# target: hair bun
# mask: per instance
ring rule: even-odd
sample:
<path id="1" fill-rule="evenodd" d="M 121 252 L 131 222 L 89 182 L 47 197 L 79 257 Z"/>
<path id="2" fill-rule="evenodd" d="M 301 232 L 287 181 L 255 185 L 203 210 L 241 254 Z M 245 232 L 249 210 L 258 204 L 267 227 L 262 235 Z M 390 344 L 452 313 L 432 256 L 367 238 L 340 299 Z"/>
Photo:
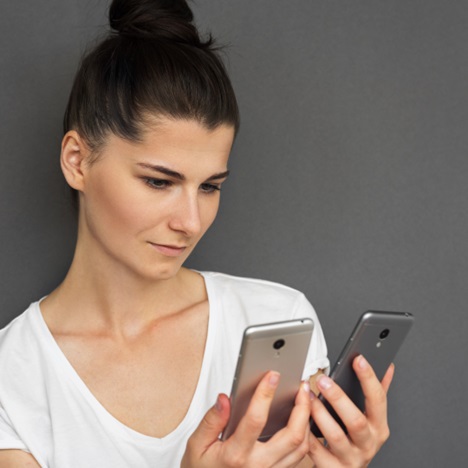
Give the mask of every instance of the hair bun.
<path id="1" fill-rule="evenodd" d="M 210 41 L 206 44 L 202 44 L 197 30 L 193 23 L 193 14 L 185 0 L 113 0 L 109 10 L 109 19 L 111 28 L 122 35 L 127 36 L 146 38 L 161 39 L 191 44 L 197 46 L 209 45 Z"/>

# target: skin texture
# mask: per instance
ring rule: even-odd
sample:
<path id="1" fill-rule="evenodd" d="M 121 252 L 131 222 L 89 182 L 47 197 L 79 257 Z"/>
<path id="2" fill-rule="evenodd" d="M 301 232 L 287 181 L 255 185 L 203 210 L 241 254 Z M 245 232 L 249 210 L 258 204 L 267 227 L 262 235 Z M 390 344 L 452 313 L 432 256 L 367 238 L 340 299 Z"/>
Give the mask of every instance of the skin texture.
<path id="1" fill-rule="evenodd" d="M 311 415 L 319 426 L 328 444 L 327 449 L 311 432 L 309 436 L 309 455 L 316 467 L 332 468 L 337 467 L 366 467 L 390 435 L 387 420 L 387 395 L 394 373 L 394 367 L 392 363 L 380 384 L 371 367 L 363 356 L 358 356 L 353 363 L 353 367 L 362 386 L 365 397 L 365 415 L 360 411 L 331 379 L 324 375 L 320 376 L 317 380 L 318 389 L 332 405 L 345 424 L 348 430 L 347 436 L 330 415 L 318 398 L 312 398 L 311 403 Z"/>
<path id="2" fill-rule="evenodd" d="M 0 453 L 0 466 L 7 468 L 36 468 L 40 466 L 31 454 L 18 450 L 2 450 Z"/>
<path id="3" fill-rule="evenodd" d="M 303 384 L 296 398 L 296 403 L 287 426 L 265 443 L 257 442 L 267 418 L 269 409 L 278 381 L 278 375 L 273 372 L 268 372 L 264 377 L 257 388 L 245 416 L 232 436 L 224 442 L 218 441 L 218 434 L 227 423 L 229 416 L 229 400 L 226 395 L 220 395 L 216 404 L 206 415 L 198 428 L 189 440 L 186 453 L 181 464 L 182 468 L 191 467 L 260 467 L 275 466 L 279 467 L 296 466 L 307 454 L 309 445 L 308 440 L 308 424 L 310 412 L 310 389 L 309 384 Z"/>
<path id="4" fill-rule="evenodd" d="M 222 126 L 210 131 L 195 121 L 161 119 L 147 130 L 142 143 L 132 143 L 110 135 L 97 160 L 89 165 L 90 154 L 85 144 L 76 132 L 70 132 L 64 138 L 62 154 L 62 168 L 69 184 L 79 191 L 80 201 L 78 242 L 74 259 L 64 283 L 40 304 L 44 318 L 61 349 L 98 401 L 115 417 L 123 423 L 149 436 L 162 437 L 172 431 L 185 416 L 195 390 L 202 362 L 208 319 L 208 303 L 203 279 L 199 274 L 180 267 L 214 220 L 219 206 L 220 193 L 218 189 L 224 181 L 229 154 L 233 139 L 233 128 Z M 184 247 L 179 251 L 167 252 L 168 246 Z M 121 375 L 129 376 L 122 382 Z"/>
<path id="5" fill-rule="evenodd" d="M 86 163 L 88 156 L 85 144 L 76 132 L 70 132 L 65 136 L 62 163 L 62 167 L 69 184 L 80 192 L 79 248 L 89 254 L 97 256 L 99 262 L 117 269 L 125 275 L 133 275 L 139 280 L 157 281 L 174 278 L 184 262 L 216 217 L 219 204 L 219 190 L 210 191 L 210 184 L 219 188 L 224 178 L 211 180 L 211 176 L 225 172 L 233 138 L 233 128 L 223 126 L 211 131 L 192 121 L 174 121 L 166 119 L 147 131 L 144 142 L 140 144 L 132 143 L 110 134 L 97 162 L 90 165 Z M 185 247 L 184 251 L 175 260 L 156 251 L 150 243 Z M 184 177 L 183 181 L 151 168 L 155 166 L 170 170 Z"/>
<path id="6" fill-rule="evenodd" d="M 308 391 L 299 391 L 294 409 L 287 427 L 280 431 L 266 443 L 260 443 L 256 440 L 263 428 L 274 393 L 273 388 L 267 389 L 269 373 L 264 378 L 253 397 L 245 418 L 231 438 L 224 442 L 220 442 L 217 437 L 229 418 L 229 401 L 226 395 L 220 395 L 217 403 L 208 413 L 188 443 L 187 450 L 182 463 L 182 468 L 195 467 L 286 467 L 292 466 L 325 468 L 344 467 L 360 468 L 367 466 L 371 460 L 389 436 L 386 413 L 386 395 L 393 376 L 393 365 L 389 368 L 381 384 L 377 379 L 371 368 L 361 355 L 354 360 L 353 366 L 361 383 L 366 399 L 366 410 L 367 416 L 360 412 L 338 386 L 327 377 L 323 375 L 317 377 L 317 387 L 332 404 L 348 428 L 349 436 L 344 433 L 317 398 Z M 304 417 L 306 406 L 328 440 L 328 448 L 309 431 L 309 419 Z M 306 403 L 306 392 L 309 398 Z M 260 388 L 267 388 L 266 392 Z"/>
<path id="7" fill-rule="evenodd" d="M 135 144 L 110 134 L 97 159 L 76 131 L 67 132 L 62 143 L 61 166 L 68 184 L 78 191 L 80 207 L 77 246 L 72 264 L 63 283 L 40 304 L 44 319 L 65 356 L 99 402 L 119 421 L 147 436 L 161 437 L 171 432 L 185 416 L 195 390 L 203 358 L 209 310 L 203 277 L 181 266 L 215 219 L 218 210 L 221 186 L 227 175 L 227 165 L 234 134 L 232 127 L 222 125 L 210 130 L 193 120 L 173 120 L 161 117 L 145 129 L 143 141 Z M 366 396 L 366 415 L 360 413 L 338 387 L 325 377 L 311 380 L 312 388 L 321 391 L 338 411 L 349 430 L 349 437 L 342 432 L 310 390 L 310 383 L 303 384 L 287 426 L 266 443 L 256 441 L 267 418 L 279 376 L 273 372 L 267 373 L 259 385 L 246 414 L 232 437 L 222 443 L 217 438 L 229 419 L 229 398 L 221 394 L 189 440 L 182 467 L 288 467 L 292 466 L 347 467 L 365 467 L 388 436 L 386 413 L 386 395 L 393 373 L 392 367 L 380 384 L 367 364 L 355 361 L 355 368 Z M 0 466 L 7 468 L 38 466 L 31 455 L 18 451 L 0 451 Z M 313 415 L 330 444 L 327 449 L 309 432 L 309 417 Z"/>

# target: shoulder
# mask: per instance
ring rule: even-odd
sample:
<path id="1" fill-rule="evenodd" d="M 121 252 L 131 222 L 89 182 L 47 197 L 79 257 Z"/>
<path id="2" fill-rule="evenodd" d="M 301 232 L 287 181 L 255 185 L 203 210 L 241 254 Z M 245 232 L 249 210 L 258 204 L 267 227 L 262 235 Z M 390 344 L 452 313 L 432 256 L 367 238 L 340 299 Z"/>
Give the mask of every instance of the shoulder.
<path id="1" fill-rule="evenodd" d="M 36 315 L 38 311 L 38 303 L 33 303 L 20 315 L 14 319 L 0 331 L 0 374 L 7 375 L 20 367 L 30 367 L 37 357 L 37 338 Z"/>
<path id="2" fill-rule="evenodd" d="M 34 310 L 36 303 L 33 303 L 21 314 L 15 318 L 8 324 L 4 328 L 0 329 L 0 351 L 7 345 L 21 345 L 17 339 L 21 336 L 28 335 L 31 331 L 31 316 L 34 312 Z"/>
<path id="3" fill-rule="evenodd" d="M 327 349 L 319 319 L 313 307 L 303 293 L 293 288 L 274 282 L 264 280 L 232 276 L 227 274 L 208 272 L 200 272 L 204 276 L 210 302 L 210 309 L 216 318 L 217 328 L 217 339 L 222 343 L 217 351 L 225 357 L 223 363 L 229 362 L 234 366 L 242 334 L 247 326 L 265 323 L 284 321 L 293 319 L 310 318 L 315 324 L 304 374 L 305 378 L 316 373 L 318 369 L 328 368 Z"/>
<path id="4" fill-rule="evenodd" d="M 287 300 L 294 300 L 303 295 L 302 293 L 288 286 L 267 280 L 243 277 L 235 276 L 217 272 L 203 272 L 202 275 L 211 282 L 220 292 L 238 295 L 248 295 L 263 296 L 269 298 L 273 296 L 277 298 L 281 297 Z"/>
<path id="5" fill-rule="evenodd" d="M 209 272 L 203 272 L 202 274 L 205 278 L 207 289 L 221 301 L 224 307 L 235 308 L 238 312 L 242 310 L 261 319 L 265 318 L 269 321 L 276 320 L 285 320 L 297 316 L 298 309 L 305 308 L 313 309 L 302 292 L 285 285 L 265 280 L 233 276 L 221 273 Z"/>

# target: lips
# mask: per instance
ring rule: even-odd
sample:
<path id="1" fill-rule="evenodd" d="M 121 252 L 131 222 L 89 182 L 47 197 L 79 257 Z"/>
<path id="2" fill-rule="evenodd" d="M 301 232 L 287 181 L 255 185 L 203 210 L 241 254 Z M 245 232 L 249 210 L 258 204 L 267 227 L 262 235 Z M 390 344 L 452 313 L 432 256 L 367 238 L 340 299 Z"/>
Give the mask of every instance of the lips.
<path id="1" fill-rule="evenodd" d="M 150 242 L 149 243 L 155 250 L 164 255 L 170 257 L 175 257 L 179 256 L 183 254 L 187 247 L 187 246 L 172 245 L 162 244 L 158 244 Z"/>

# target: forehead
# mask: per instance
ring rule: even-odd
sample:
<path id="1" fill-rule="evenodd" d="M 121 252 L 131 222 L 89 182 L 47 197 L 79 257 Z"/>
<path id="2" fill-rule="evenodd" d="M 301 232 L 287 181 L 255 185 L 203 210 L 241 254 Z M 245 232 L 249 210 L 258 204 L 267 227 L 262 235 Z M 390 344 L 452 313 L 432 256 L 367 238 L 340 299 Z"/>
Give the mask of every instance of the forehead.
<path id="1" fill-rule="evenodd" d="M 146 126 L 143 133 L 143 137 L 142 146 L 148 148 L 163 148 L 183 151 L 185 149 L 195 152 L 203 152 L 221 153 L 226 151 L 230 152 L 234 137 L 234 127 L 224 124 L 219 125 L 213 129 L 209 129 L 201 123 L 195 120 L 162 118 L 158 118 L 155 122 Z"/>
<path id="2" fill-rule="evenodd" d="M 103 153 L 111 156 L 115 160 L 119 158 L 124 162 L 156 164 L 162 164 L 179 171 L 187 167 L 199 165 L 207 170 L 220 171 L 225 170 L 234 138 L 234 127 L 227 125 L 221 125 L 213 129 L 208 129 L 202 124 L 194 120 L 159 118 L 150 124 L 144 127 L 141 140 L 137 142 L 132 142 L 121 138 L 115 135 L 110 135 L 105 145 Z"/>

